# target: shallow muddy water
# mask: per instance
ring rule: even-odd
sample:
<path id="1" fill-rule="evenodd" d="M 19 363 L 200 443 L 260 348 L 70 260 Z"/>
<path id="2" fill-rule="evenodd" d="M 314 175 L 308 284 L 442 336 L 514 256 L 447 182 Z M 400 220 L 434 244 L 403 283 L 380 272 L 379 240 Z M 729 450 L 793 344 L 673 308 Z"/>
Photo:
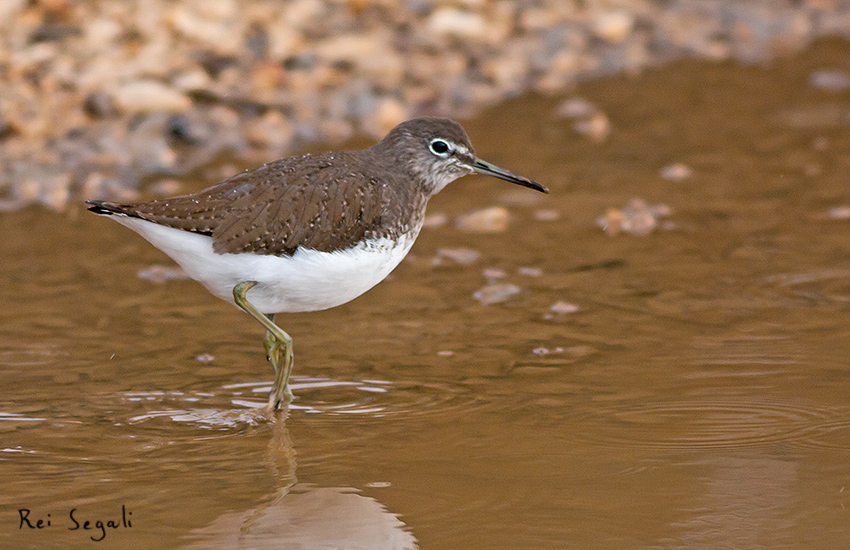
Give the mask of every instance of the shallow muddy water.
<path id="1" fill-rule="evenodd" d="M 848 69 L 850 45 L 827 42 L 796 58 L 762 68 L 682 62 L 651 73 L 582 84 L 575 93 L 594 103 L 609 119 L 612 133 L 601 144 L 574 132 L 573 121 L 553 116 L 561 99 L 522 98 L 464 123 L 481 157 L 549 185 L 548 197 L 482 177 L 457 181 L 433 200 L 428 211 L 447 215 L 449 223 L 426 230 L 393 277 L 350 304 L 325 312 L 278 317 L 295 340 L 294 403 L 277 421 L 258 420 L 252 405 L 264 403 L 273 372 L 262 356 L 261 327 L 190 280 L 150 283 L 136 273 L 169 260 L 129 230 L 78 209 L 62 216 L 35 209 L 0 215 L 3 298 L 0 313 L 0 547 L 45 548 L 95 547 L 178 548 L 772 548 L 845 548 L 850 530 L 850 222 L 845 215 L 850 202 L 850 90 L 826 90 L 809 84 L 813 70 Z M 596 223 L 609 209 L 622 209 L 634 196 L 671 210 L 649 235 L 607 234 Z M 489 205 L 507 207 L 512 219 L 506 232 L 476 235 L 454 228 L 455 216 Z M 484 306 L 472 294 L 491 283 L 512 284 L 522 290 L 502 302 Z M 680 180 L 662 178 L 661 170 L 677 162 L 689 167 L 691 176 Z M 440 249 L 468 248 L 480 252 L 453 260 Z M 30 521 L 43 520 L 42 530 L 20 525 L 24 508 Z"/>

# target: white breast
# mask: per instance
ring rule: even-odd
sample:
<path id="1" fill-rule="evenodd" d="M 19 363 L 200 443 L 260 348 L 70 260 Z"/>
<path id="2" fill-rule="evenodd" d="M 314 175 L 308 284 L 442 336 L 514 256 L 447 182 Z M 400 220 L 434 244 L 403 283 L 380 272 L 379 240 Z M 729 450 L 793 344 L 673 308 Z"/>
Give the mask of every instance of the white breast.
<path id="1" fill-rule="evenodd" d="M 419 232 L 419 227 L 395 241 L 387 238 L 365 241 L 354 247 L 334 252 L 322 252 L 300 248 L 290 257 L 244 253 L 234 254 L 218 254 L 213 252 L 212 237 L 188 232 L 125 216 L 111 216 L 117 221 L 134 230 L 177 262 L 190 277 L 202 283 L 212 294 L 233 303 L 233 286 L 243 281 L 256 281 L 258 285 L 247 292 L 248 300 L 264 313 L 317 311 L 338 306 L 359 296 L 384 279 L 405 257 Z"/>

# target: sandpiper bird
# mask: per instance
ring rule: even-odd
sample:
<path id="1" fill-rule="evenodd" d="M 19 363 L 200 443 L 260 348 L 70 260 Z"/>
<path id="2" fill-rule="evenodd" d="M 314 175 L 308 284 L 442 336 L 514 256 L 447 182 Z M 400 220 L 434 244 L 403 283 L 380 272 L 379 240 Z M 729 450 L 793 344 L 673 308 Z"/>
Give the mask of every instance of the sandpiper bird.
<path id="1" fill-rule="evenodd" d="M 136 232 L 176 261 L 190 277 L 202 283 L 211 293 L 240 307 L 266 328 L 264 347 L 277 375 L 268 400 L 272 411 L 293 398 L 288 382 L 293 363 L 292 338 L 273 322 L 275 313 L 316 311 L 335 307 L 356 298 L 384 279 L 408 253 L 422 226 L 427 200 L 455 179 L 473 173 L 486 174 L 546 193 L 544 186 L 477 158 L 465 130 L 456 122 L 441 118 L 418 118 L 398 124 L 384 139 L 368 149 L 283 158 L 243 172 L 195 194 L 134 204 L 87 201 L 91 212 L 111 217 Z"/>

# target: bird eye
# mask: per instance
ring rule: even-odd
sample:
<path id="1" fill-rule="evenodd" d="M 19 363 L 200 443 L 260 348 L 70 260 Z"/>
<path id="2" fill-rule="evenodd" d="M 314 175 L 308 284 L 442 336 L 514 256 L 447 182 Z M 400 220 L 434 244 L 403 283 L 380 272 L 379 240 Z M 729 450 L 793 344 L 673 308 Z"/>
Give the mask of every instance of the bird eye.
<path id="1" fill-rule="evenodd" d="M 430 148 L 431 152 L 438 156 L 443 157 L 447 157 L 451 148 L 449 144 L 445 141 L 441 139 L 435 139 L 430 142 Z"/>

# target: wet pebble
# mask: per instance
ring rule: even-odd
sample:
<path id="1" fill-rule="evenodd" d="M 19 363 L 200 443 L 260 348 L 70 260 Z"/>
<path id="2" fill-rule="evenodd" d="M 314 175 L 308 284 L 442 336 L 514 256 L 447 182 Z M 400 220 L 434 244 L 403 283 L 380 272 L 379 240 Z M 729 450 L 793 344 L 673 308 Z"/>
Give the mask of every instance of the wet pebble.
<path id="1" fill-rule="evenodd" d="M 541 193 L 529 193 L 526 188 L 516 186 L 501 194 L 498 199 L 500 203 L 506 206 L 513 206 L 526 207 L 535 205 L 545 198 Z"/>
<path id="2" fill-rule="evenodd" d="M 830 146 L 830 142 L 829 139 L 823 136 L 820 136 L 812 140 L 811 146 L 813 150 L 822 152 L 828 150 Z"/>
<path id="3" fill-rule="evenodd" d="M 172 266 L 152 265 L 137 272 L 137 276 L 141 279 L 156 284 L 162 284 L 171 280 L 184 280 L 190 278 L 181 267 Z"/>
<path id="4" fill-rule="evenodd" d="M 850 219 L 850 206 L 838 206 L 829 209 L 827 215 L 828 218 L 838 220 L 845 220 Z"/>
<path id="5" fill-rule="evenodd" d="M 427 214 L 426 215 L 423 222 L 423 228 L 436 228 L 444 226 L 448 221 L 448 217 L 445 213 L 435 212 L 437 213 Z"/>
<path id="6" fill-rule="evenodd" d="M 606 115 L 600 112 L 593 115 L 590 118 L 576 121 L 573 127 L 576 133 L 586 137 L 595 142 L 603 142 L 608 138 L 612 130 L 610 121 Z"/>
<path id="7" fill-rule="evenodd" d="M 26 202 L 20 199 L 0 199 L 0 212 L 9 212 L 16 211 L 26 206 Z"/>
<path id="8" fill-rule="evenodd" d="M 659 226 L 659 218 L 669 216 L 671 212 L 669 206 L 663 204 L 651 205 L 640 199 L 634 198 L 622 209 L 609 209 L 604 216 L 597 219 L 597 223 L 607 234 L 612 236 L 621 233 L 626 233 L 639 236 L 646 236 Z"/>
<path id="9" fill-rule="evenodd" d="M 542 221 L 555 221 L 560 218 L 560 214 L 557 210 L 551 209 L 540 209 L 535 211 L 533 215 L 535 220 Z"/>
<path id="10" fill-rule="evenodd" d="M 539 268 L 535 267 L 520 267 L 516 272 L 520 275 L 532 277 L 539 277 L 543 275 L 543 270 Z"/>
<path id="11" fill-rule="evenodd" d="M 468 265 L 476 262 L 481 258 L 481 253 L 473 249 L 460 247 L 458 248 L 441 248 L 437 250 L 435 260 L 448 259 L 460 265 Z"/>
<path id="12" fill-rule="evenodd" d="M 583 98 L 579 97 L 572 97 L 563 101 L 556 107 L 555 112 L 558 117 L 571 119 L 588 118 L 594 115 L 599 110 L 594 104 Z"/>
<path id="13" fill-rule="evenodd" d="M 372 488 L 387 488 L 392 486 L 392 483 L 388 481 L 375 481 L 373 482 L 369 482 L 364 485 L 365 487 Z"/>
<path id="14" fill-rule="evenodd" d="M 611 123 L 606 114 L 596 105 L 581 97 L 573 97 L 565 100 L 556 107 L 555 114 L 558 118 L 573 120 L 573 128 L 575 132 L 597 142 L 603 142 L 611 134 Z"/>
<path id="15" fill-rule="evenodd" d="M 564 353 L 565 348 L 561 347 L 550 348 L 542 347 L 537 347 L 539 348 L 534 348 L 531 352 L 536 355 L 540 355 L 559 354 Z"/>
<path id="16" fill-rule="evenodd" d="M 817 89 L 829 92 L 839 92 L 847 90 L 850 86 L 850 75 L 845 71 L 837 69 L 821 69 L 810 74 L 809 79 L 809 84 Z"/>
<path id="17" fill-rule="evenodd" d="M 533 349 L 532 353 L 539 356 L 554 355 L 569 355 L 575 357 L 583 357 L 595 353 L 595 348 L 583 345 L 577 345 L 575 346 L 546 348 L 548 347 L 538 347 Z"/>
<path id="18" fill-rule="evenodd" d="M 579 306 L 568 302 L 562 301 L 558 301 L 549 307 L 549 311 L 555 314 L 559 315 L 563 315 L 577 312 L 580 310 Z"/>
<path id="19" fill-rule="evenodd" d="M 482 271 L 482 275 L 490 281 L 498 279 L 502 279 L 507 277 L 507 273 L 503 270 L 496 268 L 486 268 Z"/>
<path id="20" fill-rule="evenodd" d="M 508 228 L 510 218 L 510 214 L 506 208 L 494 206 L 469 212 L 458 217 L 455 224 L 457 228 L 463 231 L 474 233 L 498 233 L 505 232 Z"/>
<path id="21" fill-rule="evenodd" d="M 515 285 L 507 283 L 492 283 L 480 289 L 473 294 L 473 298 L 485 305 L 490 305 L 500 303 L 508 300 L 521 292 L 521 288 Z"/>
<path id="22" fill-rule="evenodd" d="M 676 163 L 666 166 L 660 170 L 660 174 L 662 178 L 673 181 L 680 181 L 688 178 L 692 176 L 692 170 L 686 164 Z"/>

